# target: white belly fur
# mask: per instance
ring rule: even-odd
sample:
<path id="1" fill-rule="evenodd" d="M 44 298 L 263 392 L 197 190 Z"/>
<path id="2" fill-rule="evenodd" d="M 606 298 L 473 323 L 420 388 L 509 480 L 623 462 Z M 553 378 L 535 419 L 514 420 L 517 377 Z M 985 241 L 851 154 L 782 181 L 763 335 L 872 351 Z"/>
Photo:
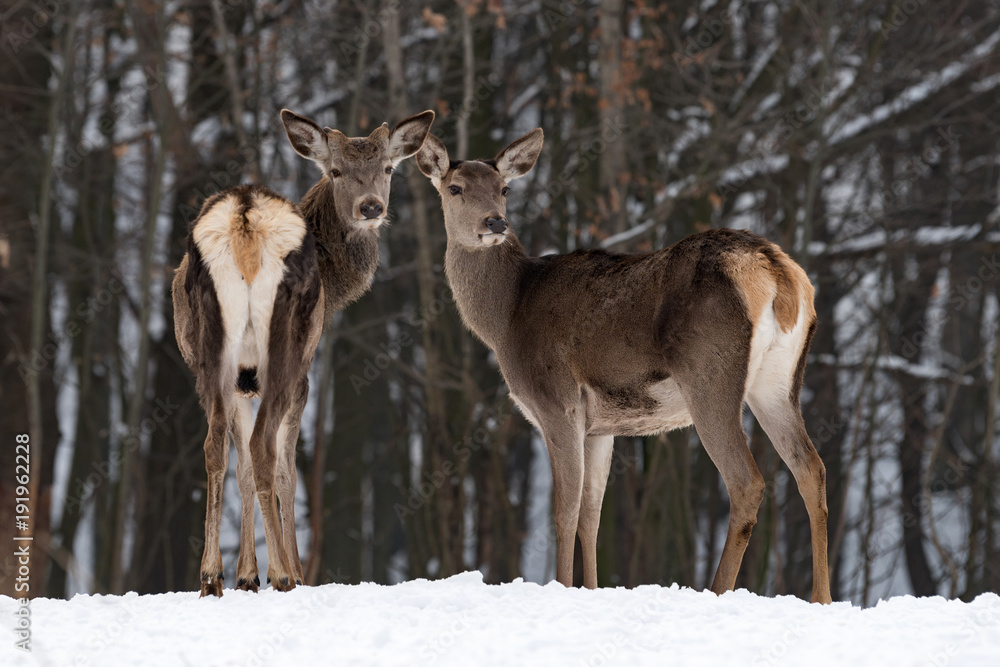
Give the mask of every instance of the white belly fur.
<path id="1" fill-rule="evenodd" d="M 761 401 L 784 400 L 788 396 L 804 343 L 808 324 L 808 304 L 800 306 L 797 322 L 790 332 L 783 332 L 778 324 L 772 304 L 768 304 L 757 321 L 751 340 L 744 399 L 751 393 Z M 693 421 L 687 404 L 674 380 L 669 378 L 648 387 L 649 394 L 659 403 L 659 408 L 644 415 L 618 415 L 607 413 L 599 408 L 591 412 L 591 406 L 596 406 L 593 400 L 588 401 L 588 415 L 591 434 L 659 433 L 689 426 Z M 595 393 L 587 388 L 584 393 L 590 398 Z"/>

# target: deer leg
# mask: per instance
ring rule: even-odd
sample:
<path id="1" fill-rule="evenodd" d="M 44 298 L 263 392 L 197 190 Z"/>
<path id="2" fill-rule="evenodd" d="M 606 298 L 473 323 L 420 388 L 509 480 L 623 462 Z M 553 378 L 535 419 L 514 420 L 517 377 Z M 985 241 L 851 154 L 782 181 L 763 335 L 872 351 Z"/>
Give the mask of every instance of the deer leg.
<path id="1" fill-rule="evenodd" d="M 204 446 L 207 476 L 207 492 L 204 551 L 201 566 L 201 598 L 207 595 L 222 596 L 224 578 L 219 539 L 224 483 L 228 460 L 228 450 L 227 411 L 222 395 L 217 395 L 213 401 L 208 431 Z"/>
<path id="2" fill-rule="evenodd" d="M 259 584 L 258 566 L 256 556 L 255 533 L 255 508 L 256 498 L 252 464 L 249 443 L 253 427 L 251 399 L 242 397 L 235 397 L 229 425 L 236 445 L 237 455 L 237 478 L 241 501 L 241 532 L 239 557 L 237 567 L 237 589 L 257 592 Z"/>
<path id="3" fill-rule="evenodd" d="M 794 476 L 800 494 L 806 506 L 810 521 L 813 562 L 813 573 L 812 602 L 832 603 L 830 588 L 828 562 L 828 515 L 825 467 L 806 430 L 800 408 L 790 400 L 784 387 L 777 396 L 773 392 L 756 391 L 752 388 L 748 398 L 749 405 L 780 456 Z"/>
<path id="4" fill-rule="evenodd" d="M 573 585 L 573 565 L 575 542 L 579 520 L 584 474 L 583 433 L 582 426 L 573 424 L 555 424 L 546 423 L 543 433 L 549 454 L 553 480 L 553 507 L 556 526 L 557 546 L 557 580 L 568 588 Z"/>
<path id="5" fill-rule="evenodd" d="M 720 364 L 720 368 L 702 370 L 695 382 L 684 383 L 678 377 L 678 384 L 693 419 L 694 424 L 705 449 L 721 474 L 730 499 L 730 515 L 726 541 L 711 589 L 718 594 L 733 589 L 751 533 L 757 519 L 757 512 L 765 491 L 764 481 L 749 450 L 747 436 L 742 426 L 743 384 L 742 374 Z"/>
<path id="6" fill-rule="evenodd" d="M 584 440 L 584 475 L 578 529 L 581 544 L 583 563 L 584 587 L 591 589 L 597 588 L 597 565 L 596 546 L 602 505 L 612 460 L 614 436 L 587 436 Z"/>
<path id="7" fill-rule="evenodd" d="M 284 545 L 296 584 L 301 585 L 304 579 L 302 566 L 297 543 L 295 515 L 294 510 L 297 482 L 296 451 L 301 419 L 308 395 L 308 379 L 304 377 L 299 386 L 294 403 L 282 422 L 278 432 L 277 490 L 280 509 Z"/>
<path id="8" fill-rule="evenodd" d="M 276 590 L 291 590 L 295 586 L 287 553 L 283 546 L 280 519 L 278 511 L 275 483 L 276 471 L 276 446 L 277 426 L 282 417 L 275 409 L 274 402 L 265 397 L 260 406 L 250 441 L 250 449 L 255 487 L 263 518 L 268 557 L 268 580 Z"/>

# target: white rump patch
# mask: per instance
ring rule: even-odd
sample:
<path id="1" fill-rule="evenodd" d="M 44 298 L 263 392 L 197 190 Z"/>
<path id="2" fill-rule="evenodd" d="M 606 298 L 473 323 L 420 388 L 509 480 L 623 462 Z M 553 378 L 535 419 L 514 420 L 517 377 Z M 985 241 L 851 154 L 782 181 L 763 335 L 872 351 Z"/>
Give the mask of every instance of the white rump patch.
<path id="1" fill-rule="evenodd" d="M 193 232 L 194 240 L 209 270 L 216 292 L 226 333 L 223 352 L 222 388 L 232 387 L 239 367 L 257 368 L 258 383 L 262 386 L 265 376 L 270 322 L 277 288 L 284 276 L 284 261 L 288 254 L 301 246 L 306 231 L 305 222 L 288 203 L 265 195 L 255 194 L 252 208 L 247 213 L 247 222 L 260 249 L 260 270 L 250 286 L 246 284 L 234 258 L 231 240 L 235 225 L 245 224 L 238 216 L 238 204 L 235 197 L 228 196 L 218 203 L 199 220 Z"/>
<path id="2" fill-rule="evenodd" d="M 788 332 L 783 332 L 777 321 L 772 304 L 765 308 L 755 327 L 751 341 L 745 396 L 752 395 L 759 404 L 764 405 L 787 399 L 804 345 L 808 327 L 808 321 L 810 310 L 807 303 L 800 303 L 797 319 L 793 328 Z"/>

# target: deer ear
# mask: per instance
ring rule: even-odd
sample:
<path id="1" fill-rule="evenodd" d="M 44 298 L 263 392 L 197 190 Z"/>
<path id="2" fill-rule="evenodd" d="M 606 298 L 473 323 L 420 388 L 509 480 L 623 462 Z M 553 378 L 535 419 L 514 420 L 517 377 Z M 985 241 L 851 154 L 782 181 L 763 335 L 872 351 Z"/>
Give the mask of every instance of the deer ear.
<path id="1" fill-rule="evenodd" d="M 537 128 L 528 134 L 513 142 L 495 157 L 496 167 L 504 181 L 508 183 L 527 174 L 535 164 L 543 147 L 543 132 L 541 128 Z"/>
<path id="2" fill-rule="evenodd" d="M 281 112 L 281 118 L 291 145 L 298 154 L 317 163 L 324 169 L 331 155 L 326 135 L 314 121 L 294 113 L 284 108 Z"/>
<path id="3" fill-rule="evenodd" d="M 439 190 L 442 180 L 449 170 L 450 160 L 446 146 L 438 137 L 428 134 L 422 146 L 416 156 L 417 165 L 421 172 L 431 180 L 435 188 Z"/>
<path id="4" fill-rule="evenodd" d="M 402 121 L 394 127 L 389 137 L 388 154 L 394 165 L 411 156 L 419 151 L 427 136 L 435 117 L 435 112 L 428 110 Z"/>

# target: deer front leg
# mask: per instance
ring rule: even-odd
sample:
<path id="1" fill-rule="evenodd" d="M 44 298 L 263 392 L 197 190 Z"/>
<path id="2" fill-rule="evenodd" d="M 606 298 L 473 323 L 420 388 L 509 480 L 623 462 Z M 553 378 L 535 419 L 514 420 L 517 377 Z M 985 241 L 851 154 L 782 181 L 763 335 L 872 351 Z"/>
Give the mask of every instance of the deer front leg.
<path id="1" fill-rule="evenodd" d="M 557 581 L 567 587 L 571 587 L 573 582 L 573 565 L 575 541 L 579 521 L 584 475 L 583 433 L 581 425 L 569 423 L 544 423 L 543 431 L 549 454 L 553 480 L 553 504 L 557 541 Z"/>
<path id="2" fill-rule="evenodd" d="M 260 406 L 250 441 L 250 450 L 257 496 L 263 517 L 268 556 L 268 580 L 275 589 L 285 591 L 295 587 L 287 554 L 282 542 L 282 534 L 275 487 L 277 427 L 275 423 L 281 416 L 273 416 L 271 403 L 265 399 Z"/>
<path id="3" fill-rule="evenodd" d="M 597 565 L 596 548 L 602 505 L 611 465 L 614 442 L 614 436 L 587 436 L 584 441 L 584 474 L 578 531 L 581 543 L 583 565 L 584 587 L 591 589 L 597 588 Z"/>
<path id="4" fill-rule="evenodd" d="M 221 597 L 223 593 L 223 568 L 219 540 L 224 483 L 228 460 L 228 439 L 226 410 L 222 397 L 218 396 L 214 400 L 209 422 L 208 432 L 204 445 L 207 476 L 207 492 L 204 551 L 201 566 L 201 597 L 209 595 Z"/>
<path id="5" fill-rule="evenodd" d="M 255 544 L 255 511 L 256 495 L 253 473 L 253 468 L 249 444 L 253 426 L 251 403 L 249 398 L 237 397 L 234 402 L 230 423 L 237 450 L 237 478 L 241 501 L 241 530 L 236 589 L 257 592 L 260 584 Z"/>

